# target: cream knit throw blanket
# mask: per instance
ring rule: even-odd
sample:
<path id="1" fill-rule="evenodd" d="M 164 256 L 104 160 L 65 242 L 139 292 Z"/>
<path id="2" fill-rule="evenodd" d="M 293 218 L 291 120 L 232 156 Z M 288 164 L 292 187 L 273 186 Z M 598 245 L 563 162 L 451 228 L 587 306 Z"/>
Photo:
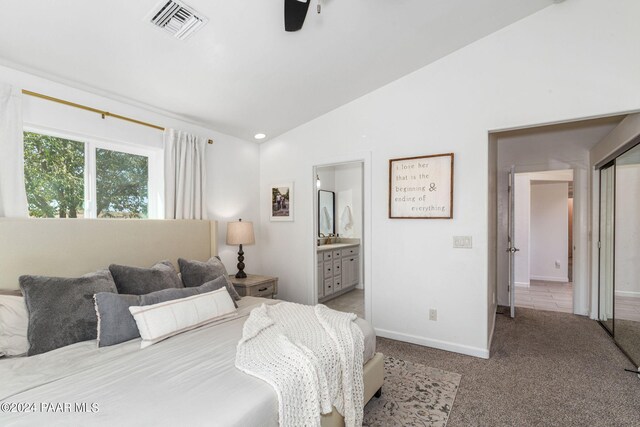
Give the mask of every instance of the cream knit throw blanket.
<path id="1" fill-rule="evenodd" d="M 237 346 L 236 367 L 246 373 L 266 381 L 275 389 L 278 397 L 280 426 L 320 426 L 321 414 L 330 413 L 333 405 L 345 417 L 345 426 L 361 426 L 363 417 L 363 362 L 364 340 L 363 333 L 355 323 L 356 314 L 333 311 L 323 305 L 309 306 L 285 302 L 273 305 L 263 305 L 253 310 L 244 325 L 243 336 Z"/>

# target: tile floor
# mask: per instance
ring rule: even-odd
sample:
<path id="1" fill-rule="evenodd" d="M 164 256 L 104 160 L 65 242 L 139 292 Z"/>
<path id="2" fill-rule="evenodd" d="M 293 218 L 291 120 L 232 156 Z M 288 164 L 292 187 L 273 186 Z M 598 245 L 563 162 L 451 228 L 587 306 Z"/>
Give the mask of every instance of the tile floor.
<path id="1" fill-rule="evenodd" d="M 530 280 L 530 287 L 526 287 L 516 286 L 515 297 L 515 303 L 516 307 L 520 307 L 531 308 L 541 310 L 569 313 L 573 313 L 573 306 L 572 302 L 573 296 L 573 285 L 571 282 L 567 283 L 546 281 Z"/>
<path id="2" fill-rule="evenodd" d="M 323 303 L 328 307 L 338 311 L 347 312 L 352 312 L 358 315 L 359 318 L 364 318 L 364 290 L 359 289 L 355 289 L 327 302 Z"/>
<path id="3" fill-rule="evenodd" d="M 516 286 L 516 306 L 536 309 L 569 313 L 573 313 L 572 300 L 573 285 L 571 282 L 567 283 L 531 280 L 529 288 L 525 287 Z M 617 295 L 615 298 L 615 304 L 616 314 L 618 319 L 640 322 L 640 298 L 637 298 Z"/>

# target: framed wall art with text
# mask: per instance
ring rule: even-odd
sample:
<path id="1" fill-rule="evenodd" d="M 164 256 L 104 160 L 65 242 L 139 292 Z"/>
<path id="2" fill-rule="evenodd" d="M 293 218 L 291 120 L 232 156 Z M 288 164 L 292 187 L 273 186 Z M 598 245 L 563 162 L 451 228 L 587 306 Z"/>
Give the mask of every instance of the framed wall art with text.
<path id="1" fill-rule="evenodd" d="M 442 154 L 393 159 L 389 160 L 389 218 L 408 219 L 453 219 L 453 183 L 454 153 Z"/>

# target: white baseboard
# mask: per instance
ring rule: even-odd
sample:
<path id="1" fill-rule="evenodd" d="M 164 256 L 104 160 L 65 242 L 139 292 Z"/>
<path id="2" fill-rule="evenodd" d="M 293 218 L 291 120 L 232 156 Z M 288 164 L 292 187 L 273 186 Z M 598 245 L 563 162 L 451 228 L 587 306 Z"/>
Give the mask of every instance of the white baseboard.
<path id="1" fill-rule="evenodd" d="M 615 290 L 615 295 L 618 296 L 629 297 L 640 298 L 640 292 L 634 291 L 621 291 L 617 290 L 616 292 Z"/>
<path id="2" fill-rule="evenodd" d="M 530 287 L 530 282 L 514 282 L 514 285 L 518 287 Z"/>
<path id="3" fill-rule="evenodd" d="M 382 337 L 411 343 L 439 349 L 467 355 L 487 359 L 489 359 L 489 349 L 469 346 L 445 341 L 438 340 L 407 334 L 375 328 L 376 335 Z"/>
<path id="4" fill-rule="evenodd" d="M 529 278 L 532 280 L 550 281 L 559 282 L 569 282 L 568 277 L 547 276 L 533 276 L 533 275 Z"/>
<path id="5" fill-rule="evenodd" d="M 572 314 L 579 315 L 589 317 L 590 317 L 590 312 L 588 309 L 578 310 L 574 309 L 574 313 Z M 592 319 L 596 319 L 594 318 L 592 317 Z"/>

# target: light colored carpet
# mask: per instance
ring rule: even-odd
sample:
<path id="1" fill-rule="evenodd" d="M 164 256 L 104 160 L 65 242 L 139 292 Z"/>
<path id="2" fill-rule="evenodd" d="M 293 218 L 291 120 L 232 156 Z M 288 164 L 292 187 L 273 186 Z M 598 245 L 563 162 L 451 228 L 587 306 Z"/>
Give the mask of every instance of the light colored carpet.
<path id="1" fill-rule="evenodd" d="M 620 319 L 615 319 L 615 338 L 621 348 L 626 351 L 630 358 L 640 365 L 640 322 Z"/>
<path id="2" fill-rule="evenodd" d="M 491 351 L 491 358 L 487 360 L 382 338 L 377 339 L 377 350 L 388 356 L 461 374 L 462 378 L 447 427 L 473 426 L 640 426 L 640 379 L 632 373 L 625 372 L 624 368 L 635 369 L 597 322 L 581 316 L 554 312 L 518 308 L 516 320 L 498 314 Z"/>
<path id="3" fill-rule="evenodd" d="M 391 357 L 385 357 L 385 379 L 382 396 L 378 398 L 373 397 L 365 407 L 363 426 L 372 427 L 403 426 L 422 426 L 445 427 L 462 377 L 459 374 L 429 367 L 421 364 L 409 362 Z"/>

